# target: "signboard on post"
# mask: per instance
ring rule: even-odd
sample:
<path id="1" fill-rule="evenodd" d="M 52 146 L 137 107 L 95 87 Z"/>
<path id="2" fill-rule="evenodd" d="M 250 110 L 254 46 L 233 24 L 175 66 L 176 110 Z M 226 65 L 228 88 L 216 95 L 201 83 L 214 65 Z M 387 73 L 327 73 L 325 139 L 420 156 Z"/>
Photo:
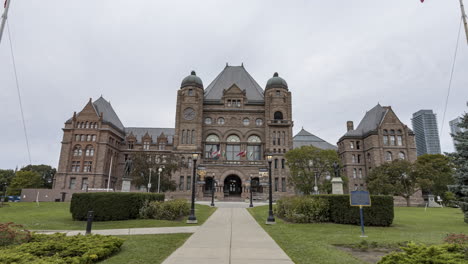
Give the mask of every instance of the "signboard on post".
<path id="1" fill-rule="evenodd" d="M 268 169 L 266 168 L 260 168 L 259 171 L 259 177 L 268 177 Z"/>
<path id="2" fill-rule="evenodd" d="M 368 237 L 365 235 L 364 228 L 363 208 L 364 206 L 368 207 L 371 206 L 371 202 L 369 192 L 367 191 L 351 191 L 350 200 L 350 205 L 353 206 L 359 206 L 360 212 L 361 232 L 361 236 L 359 237 Z"/>

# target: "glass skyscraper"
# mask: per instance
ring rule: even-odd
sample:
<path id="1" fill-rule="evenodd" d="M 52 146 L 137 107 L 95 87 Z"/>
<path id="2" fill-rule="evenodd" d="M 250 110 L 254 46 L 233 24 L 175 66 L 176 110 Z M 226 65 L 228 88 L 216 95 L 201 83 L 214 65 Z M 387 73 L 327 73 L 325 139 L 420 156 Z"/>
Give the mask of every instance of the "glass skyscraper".
<path id="1" fill-rule="evenodd" d="M 417 153 L 418 156 L 425 154 L 441 154 L 440 142 L 437 123 L 436 114 L 434 114 L 432 110 L 421 110 L 413 114 L 412 122 L 413 130 L 415 134 Z"/>

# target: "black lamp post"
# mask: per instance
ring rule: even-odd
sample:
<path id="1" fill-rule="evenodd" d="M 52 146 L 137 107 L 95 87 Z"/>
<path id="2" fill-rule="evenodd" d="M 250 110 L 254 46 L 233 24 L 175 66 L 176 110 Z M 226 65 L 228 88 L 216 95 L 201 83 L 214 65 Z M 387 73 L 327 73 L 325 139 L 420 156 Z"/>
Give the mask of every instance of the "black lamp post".
<path id="1" fill-rule="evenodd" d="M 272 156 L 268 154 L 267 159 L 269 166 L 269 214 L 266 224 L 275 224 L 275 219 L 273 214 L 272 203 L 272 179 L 271 172 L 272 160 Z"/>
<path id="2" fill-rule="evenodd" d="M 252 176 L 250 176 L 250 203 L 249 207 L 254 207 L 253 205 L 253 201 L 252 192 L 253 194 L 252 189 Z"/>
<path id="3" fill-rule="evenodd" d="M 211 206 L 213 207 L 215 206 L 214 201 L 215 185 L 215 178 L 213 173 L 212 178 L 212 184 L 211 193 L 212 191 L 211 195 L 212 193 L 211 202 Z"/>
<path id="4" fill-rule="evenodd" d="M 190 214 L 187 221 L 188 224 L 195 224 L 198 222 L 195 215 L 195 190 L 196 172 L 196 163 L 198 158 L 198 154 L 197 153 L 193 153 L 195 154 L 192 154 L 193 166 L 192 188 L 192 192 L 191 207 Z"/>

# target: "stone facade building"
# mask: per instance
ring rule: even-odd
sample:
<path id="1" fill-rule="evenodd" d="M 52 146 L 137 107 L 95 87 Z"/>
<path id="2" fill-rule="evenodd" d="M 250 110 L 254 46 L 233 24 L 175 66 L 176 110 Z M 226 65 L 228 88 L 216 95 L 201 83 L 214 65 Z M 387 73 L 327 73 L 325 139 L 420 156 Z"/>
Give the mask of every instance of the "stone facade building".
<path id="1" fill-rule="evenodd" d="M 342 162 L 343 168 L 343 174 L 349 179 L 348 186 L 350 191 L 366 188 L 365 181 L 366 177 L 372 169 L 384 163 L 397 159 L 403 159 L 413 162 L 417 159 L 415 140 L 413 131 L 400 121 L 390 106 L 382 106 L 379 104 L 366 113 L 356 129 L 355 129 L 352 121 L 347 121 L 347 132 L 338 140 L 338 152 Z"/>
<path id="2" fill-rule="evenodd" d="M 248 190 L 251 183 L 255 198 L 262 199 L 266 198 L 265 177 L 260 177 L 268 166 L 266 155 L 272 155 L 272 180 L 273 192 L 276 197 L 289 194 L 294 191 L 287 185 L 289 173 L 284 156 L 287 151 L 293 148 L 291 93 L 285 80 L 276 73 L 268 81 L 264 90 L 242 66 L 226 66 L 222 72 L 205 88 L 201 79 L 193 72 L 183 80 L 177 94 L 175 128 L 124 127 L 111 105 L 102 97 L 93 102 L 91 99 L 79 113 L 75 113 L 65 124 L 58 170 L 54 183 L 54 189 L 68 191 L 89 189 L 93 190 L 110 188 L 116 190 L 127 189 L 126 183 L 122 187 L 125 162 L 134 153 L 143 153 L 163 164 L 166 156 L 175 155 L 182 165 L 178 171 L 172 174 L 172 179 L 177 183 L 177 191 L 170 193 L 170 197 L 188 197 L 191 192 L 191 184 L 193 171 L 192 154 L 199 153 L 197 164 L 204 173 L 203 184 L 197 183 L 197 194 L 199 198 L 210 195 L 213 181 L 219 182 L 215 188 L 217 197 L 224 200 L 243 199 L 249 196 Z M 130 185 L 132 191 L 145 190 L 145 187 Z"/>

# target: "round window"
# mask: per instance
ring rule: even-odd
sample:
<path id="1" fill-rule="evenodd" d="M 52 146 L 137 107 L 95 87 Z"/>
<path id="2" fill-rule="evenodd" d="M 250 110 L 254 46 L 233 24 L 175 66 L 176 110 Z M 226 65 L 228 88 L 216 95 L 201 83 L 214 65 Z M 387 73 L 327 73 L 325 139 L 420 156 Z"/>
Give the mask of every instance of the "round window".
<path id="1" fill-rule="evenodd" d="M 247 126 L 251 123 L 250 122 L 249 118 L 244 118 L 243 120 L 243 124 L 246 126 Z"/>
<path id="2" fill-rule="evenodd" d="M 263 120 L 259 118 L 260 119 L 256 119 L 256 125 L 258 126 L 262 126 L 263 124 Z"/>
<path id="3" fill-rule="evenodd" d="M 208 118 L 205 118 L 205 124 L 209 125 L 212 124 L 212 119 L 210 117 L 206 117 Z"/>
<path id="4" fill-rule="evenodd" d="M 217 121 L 219 125 L 224 125 L 225 121 L 224 118 L 220 117 L 220 119 L 219 117 Z"/>

